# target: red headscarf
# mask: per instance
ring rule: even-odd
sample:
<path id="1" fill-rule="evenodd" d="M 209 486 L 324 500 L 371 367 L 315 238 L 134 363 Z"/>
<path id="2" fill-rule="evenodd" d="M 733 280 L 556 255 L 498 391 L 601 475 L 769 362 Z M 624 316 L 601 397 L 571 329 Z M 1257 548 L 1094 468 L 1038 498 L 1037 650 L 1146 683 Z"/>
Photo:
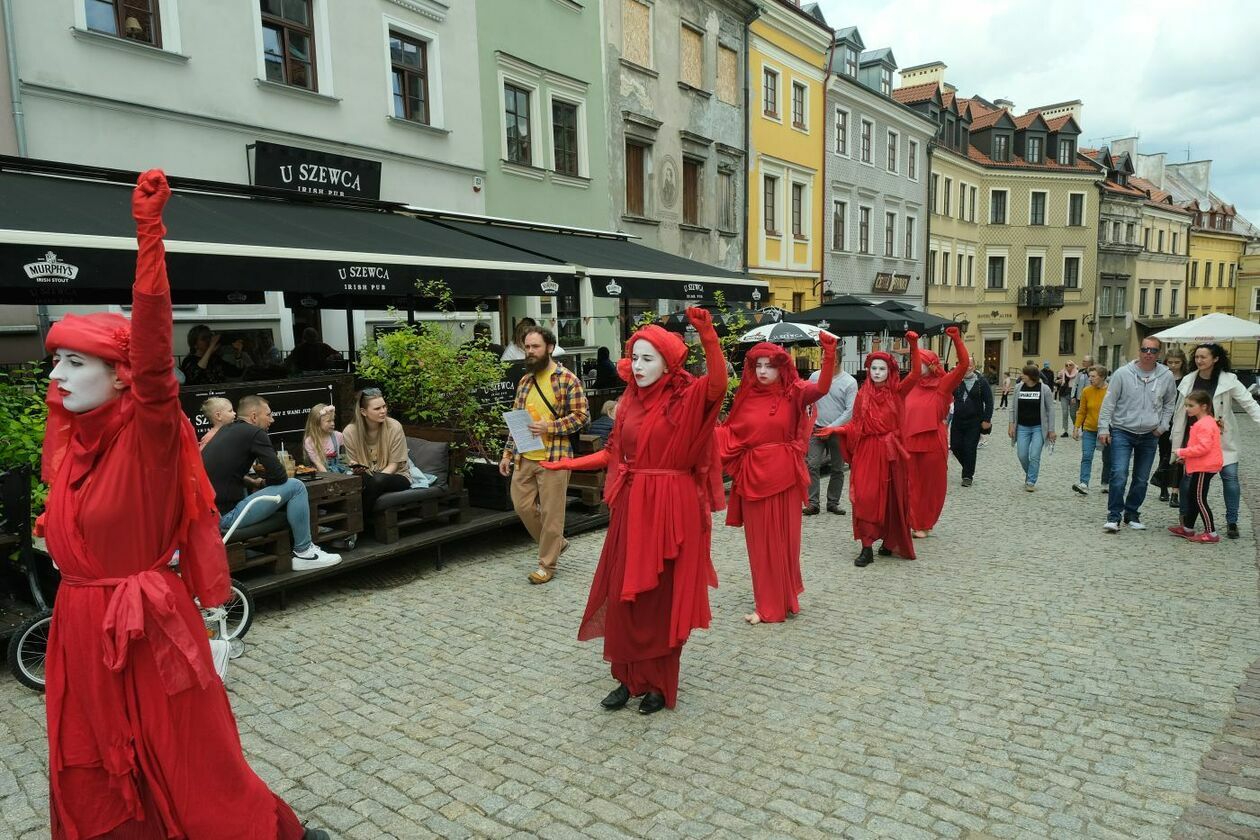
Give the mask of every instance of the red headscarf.
<path id="1" fill-rule="evenodd" d="M 617 363 L 618 376 L 628 384 L 626 394 L 648 404 L 655 404 L 659 394 L 684 388 L 695 380 L 684 368 L 688 347 L 678 335 L 655 324 L 647 324 L 636 331 L 625 341 L 623 357 Z M 666 372 L 652 385 L 642 388 L 635 382 L 632 370 L 633 345 L 639 340 L 644 340 L 651 344 L 661 356 L 666 366 Z"/>
<path id="2" fill-rule="evenodd" d="M 68 479 L 73 480 L 87 471 L 134 413 L 130 388 L 124 389 L 121 396 L 90 413 L 102 412 L 105 433 L 97 437 L 95 447 L 72 447 L 77 422 L 76 413 L 66 410 L 55 382 L 50 384 L 47 394 L 48 418 L 43 446 L 41 473 L 45 482 L 51 485 L 61 477 L 63 465 L 68 466 Z M 96 313 L 83 316 L 70 314 L 52 326 L 46 338 L 46 348 L 51 354 L 60 349 L 72 349 L 101 359 L 112 366 L 121 381 L 129 386 L 131 382 L 130 350 L 131 324 L 127 318 L 113 313 Z M 217 542 L 219 516 L 215 503 L 215 492 L 207 477 L 191 423 L 181 415 L 179 465 L 183 510 L 177 534 L 180 545 L 186 544 L 190 536 L 197 544 Z M 72 463 L 64 465 L 69 453 Z M 194 531 L 193 525 L 205 525 Z M 209 534 L 213 523 L 213 540 Z"/>
<path id="3" fill-rule="evenodd" d="M 925 349 L 920 349 L 920 362 L 927 365 L 928 372 L 922 376 L 918 384 L 919 386 L 933 390 L 937 388 L 940 378 L 946 374 L 937 352 Z"/>
<path id="4" fill-rule="evenodd" d="M 770 399 L 765 409 L 771 414 L 776 413 L 784 396 L 793 390 L 803 386 L 791 356 L 783 347 L 769 342 L 762 342 L 749 349 L 744 358 L 740 386 L 736 393 L 729 415 L 728 423 L 742 419 L 744 414 L 741 409 L 750 398 L 754 396 Z M 766 358 L 779 373 L 779 381 L 764 386 L 757 380 L 756 371 L 757 360 Z"/>
<path id="5" fill-rule="evenodd" d="M 901 421 L 902 401 L 899 393 L 900 375 L 898 364 L 889 352 L 877 351 L 866 355 L 865 364 L 867 375 L 856 397 L 852 421 L 862 434 L 885 434 L 896 432 Z M 884 361 L 888 368 L 888 376 L 884 383 L 878 385 L 871 379 L 870 368 L 874 361 Z"/>

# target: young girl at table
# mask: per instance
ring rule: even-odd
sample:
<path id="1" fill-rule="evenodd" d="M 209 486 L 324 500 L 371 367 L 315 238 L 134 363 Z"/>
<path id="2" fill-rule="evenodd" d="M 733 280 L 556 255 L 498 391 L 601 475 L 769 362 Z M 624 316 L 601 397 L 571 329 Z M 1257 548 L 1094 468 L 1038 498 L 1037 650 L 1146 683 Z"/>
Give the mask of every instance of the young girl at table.
<path id="1" fill-rule="evenodd" d="M 306 423 L 303 448 L 308 465 L 321 473 L 345 471 L 338 461 L 338 454 L 344 440 L 342 433 L 335 429 L 336 414 L 334 406 L 320 403 L 315 405 L 311 410 Z"/>
<path id="2" fill-rule="evenodd" d="M 1223 464 L 1220 422 L 1215 418 L 1211 395 L 1204 391 L 1192 391 L 1185 400 L 1186 415 L 1191 425 L 1187 446 L 1176 450 L 1174 455 L 1185 463 L 1185 476 L 1182 483 L 1180 524 L 1169 528 L 1173 535 L 1198 543 L 1218 543 L 1219 539 L 1213 515 L 1206 498 L 1212 477 L 1221 471 Z M 1195 533 L 1196 520 L 1201 517 L 1203 521 L 1203 533 Z"/>
<path id="3" fill-rule="evenodd" d="M 236 421 L 236 413 L 231 402 L 225 398 L 219 397 L 211 397 L 203 402 L 200 408 L 200 412 L 211 424 L 211 429 L 199 440 L 199 449 L 203 449 L 221 428 Z"/>

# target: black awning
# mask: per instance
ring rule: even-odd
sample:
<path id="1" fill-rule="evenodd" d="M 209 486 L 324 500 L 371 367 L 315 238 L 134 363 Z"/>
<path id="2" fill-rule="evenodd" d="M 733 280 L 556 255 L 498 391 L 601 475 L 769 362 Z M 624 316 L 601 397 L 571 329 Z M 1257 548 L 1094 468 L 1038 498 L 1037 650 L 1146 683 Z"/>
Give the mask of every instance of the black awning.
<path id="1" fill-rule="evenodd" d="M 288 200 L 226 184 L 221 192 L 203 186 L 175 190 L 165 210 L 167 260 L 174 296 L 245 302 L 265 290 L 309 293 L 328 299 L 399 298 L 417 294 L 416 280 L 444 280 L 455 296 L 571 294 L 577 290 L 572 266 L 382 206 L 353 207 Z M 130 211 L 130 183 L 16 171 L 22 162 L 0 162 L 0 303 L 96 302 L 116 291 L 114 303 L 127 298 L 134 271 L 135 233 Z"/>
<path id="2" fill-rule="evenodd" d="M 757 301 L 766 298 L 768 286 L 765 281 L 638 244 L 621 234 L 594 231 L 557 229 L 489 220 L 481 221 L 437 215 L 431 217 L 438 223 L 459 231 L 559 262 L 571 264 L 591 278 L 595 296 L 619 298 L 661 298 L 695 300 L 713 300 L 715 292 L 722 292 L 728 301 Z"/>

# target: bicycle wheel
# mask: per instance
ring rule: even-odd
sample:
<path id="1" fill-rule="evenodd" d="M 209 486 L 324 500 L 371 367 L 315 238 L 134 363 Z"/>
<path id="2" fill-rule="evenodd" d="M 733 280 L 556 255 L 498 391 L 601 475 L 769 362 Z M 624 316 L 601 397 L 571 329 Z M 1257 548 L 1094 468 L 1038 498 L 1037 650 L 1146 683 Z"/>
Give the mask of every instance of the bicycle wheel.
<path id="1" fill-rule="evenodd" d="M 52 611 L 46 611 L 30 619 L 21 625 L 10 640 L 8 650 L 8 664 L 15 677 L 26 687 L 42 692 L 45 687 L 45 661 L 52 615 Z"/>
<path id="2" fill-rule="evenodd" d="M 222 605 L 226 612 L 226 633 L 224 638 L 228 640 L 243 638 L 248 631 L 254 618 L 254 603 L 253 598 L 244 584 L 235 579 L 231 579 L 231 593 L 228 600 Z"/>

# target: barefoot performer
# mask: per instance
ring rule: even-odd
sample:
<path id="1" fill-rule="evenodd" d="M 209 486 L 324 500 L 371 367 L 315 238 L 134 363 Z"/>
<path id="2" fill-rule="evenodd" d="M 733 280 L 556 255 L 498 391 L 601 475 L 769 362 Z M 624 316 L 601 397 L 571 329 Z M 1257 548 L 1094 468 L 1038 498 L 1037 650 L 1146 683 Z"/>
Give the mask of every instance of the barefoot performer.
<path id="1" fill-rule="evenodd" d="M 902 444 L 900 427 L 903 410 L 902 388 L 914 386 L 921 374 L 917 333 L 909 332 L 905 335 L 911 347 L 910 370 L 906 380 L 900 380 L 898 367 L 890 353 L 880 351 L 869 354 L 865 360 L 866 377 L 858 393 L 852 420 L 844 426 L 823 428 L 818 436 L 840 434 L 843 452 L 851 470 L 850 492 L 854 536 L 863 546 L 854 564 L 863 567 L 873 562 L 872 544 L 881 538 L 880 556 L 896 555 L 914 560 L 915 554 L 909 527 L 908 456 Z"/>
<path id="2" fill-rule="evenodd" d="M 604 654 L 619 685 L 601 703 L 606 709 L 621 709 L 632 696 L 644 695 L 638 710 L 646 715 L 676 704 L 680 654 L 692 628 L 708 628 L 711 616 L 707 588 L 718 584 L 710 556 L 711 511 L 725 506 L 721 475 L 713 444 L 713 427 L 726 390 L 726 363 L 708 311 L 689 307 L 686 315 L 699 334 L 706 358 L 707 376 L 699 379 L 684 371 L 687 347 L 678 336 L 652 324 L 641 328 L 629 338 L 617 372 L 629 385 L 618 405 L 612 434 L 605 449 L 588 456 L 541 463 L 545 469 L 609 470 L 603 495 L 611 510 L 610 524 L 578 635 L 580 641 L 604 636 Z"/>
<path id="3" fill-rule="evenodd" d="M 802 507 L 808 500 L 809 476 L 805 461 L 814 412 L 806 410 L 829 391 L 835 364 L 836 338 L 824 333 L 818 338 L 822 349 L 822 367 L 817 383 L 800 380 L 791 356 L 780 346 L 763 342 L 753 347 L 745 356 L 742 380 L 727 421 L 718 428 L 717 439 L 724 470 L 733 480 L 726 525 L 744 526 L 756 609 L 744 618 L 751 624 L 784 621 L 788 613 L 799 613 L 798 597 L 804 590 L 800 567 Z"/>
<path id="4" fill-rule="evenodd" d="M 903 427 L 904 446 L 908 453 L 911 484 L 909 525 L 915 538 L 926 538 L 939 519 L 945 502 L 948 473 L 949 442 L 947 429 L 944 422 L 952 405 L 954 392 L 968 370 L 970 358 L 958 328 L 950 325 L 946 330 L 956 351 L 958 362 L 949 373 L 944 373 L 938 354 L 929 350 L 920 350 L 920 377 L 916 387 L 908 379 L 900 385 L 904 400 Z"/>
<path id="5" fill-rule="evenodd" d="M 46 708 L 50 754 L 50 807 L 53 838 L 303 838 L 304 832 L 290 807 L 271 792 L 246 763 L 225 689 L 214 669 L 204 623 L 192 596 L 206 606 L 221 605 L 229 595 L 229 579 L 213 489 L 205 475 L 192 426 L 181 411 L 178 384 L 173 374 L 172 309 L 166 270 L 161 214 L 170 193 L 164 174 L 154 169 L 142 175 L 131 199 L 139 243 L 131 322 L 118 314 L 68 315 L 50 329 L 46 344 L 55 361 L 47 398 L 49 413 L 41 469 L 52 490 L 41 527 L 62 574 L 47 650 Z M 180 551 L 180 576 L 168 566 L 175 550 Z"/>

